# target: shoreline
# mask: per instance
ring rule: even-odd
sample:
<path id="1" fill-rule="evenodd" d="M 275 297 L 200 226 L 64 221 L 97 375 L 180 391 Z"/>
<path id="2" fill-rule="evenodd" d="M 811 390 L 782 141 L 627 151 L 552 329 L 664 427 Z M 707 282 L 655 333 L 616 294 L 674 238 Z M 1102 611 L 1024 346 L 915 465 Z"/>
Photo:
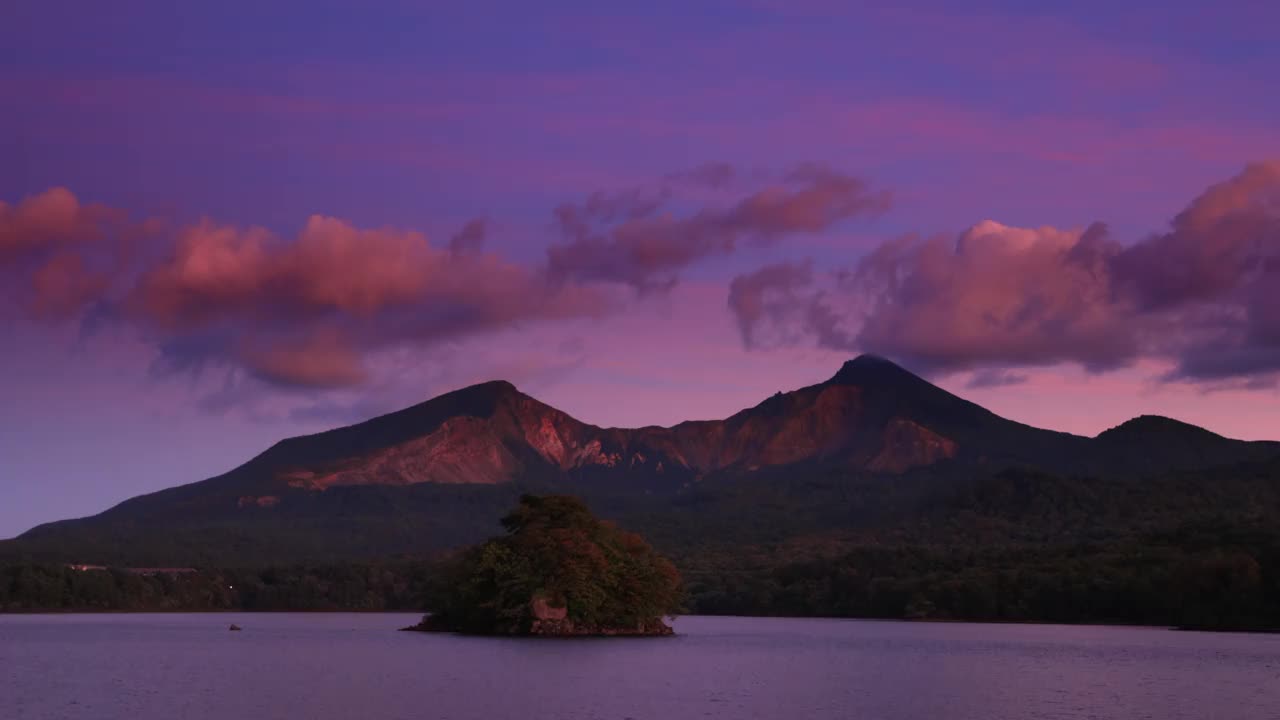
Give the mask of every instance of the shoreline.
<path id="1" fill-rule="evenodd" d="M 1174 632 L 1201 632 L 1219 634 L 1248 634 L 1271 635 L 1280 634 L 1280 628 L 1242 628 L 1232 627 L 1224 628 L 1094 621 L 1077 623 L 1034 620 L 913 619 L 830 616 L 739 615 L 723 614 L 683 614 L 676 618 L 721 618 L 836 621 L 872 623 L 919 624 L 1015 625 L 1037 625 L 1055 627 L 1080 627 L 1144 629 Z M 321 615 L 344 614 L 375 615 L 421 615 L 423 611 L 411 609 L 388 610 L 330 609 L 148 609 L 133 610 L 113 609 L 79 609 L 25 610 L 0 610 L 0 618 L 9 616 L 130 615 L 199 615 L 308 614 Z M 473 637 L 669 637 L 662 634 L 633 634 L 605 633 L 557 635 L 492 635 L 420 628 L 421 623 L 396 629 L 405 632 L 452 634 Z"/>
<path id="2" fill-rule="evenodd" d="M 359 609 L 240 609 L 234 608 L 214 609 L 42 609 L 0 610 L 0 618 L 9 615 L 48 615 L 52 616 L 69 615 L 138 615 L 155 614 L 159 615 L 178 614 L 366 614 L 398 614 L 421 615 L 423 611 L 419 609 L 397 609 L 381 610 Z"/>

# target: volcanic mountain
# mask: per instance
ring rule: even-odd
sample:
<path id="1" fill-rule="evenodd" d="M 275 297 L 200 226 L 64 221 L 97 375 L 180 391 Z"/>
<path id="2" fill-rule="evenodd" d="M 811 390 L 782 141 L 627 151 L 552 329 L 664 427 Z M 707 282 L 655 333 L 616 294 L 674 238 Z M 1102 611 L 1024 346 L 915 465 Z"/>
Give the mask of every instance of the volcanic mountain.
<path id="1" fill-rule="evenodd" d="M 131 499 L 95 517 L 46 524 L 0 546 L 0 556 L 71 562 L 177 564 L 312 560 L 426 553 L 479 539 L 516 494 L 529 488 L 576 492 L 623 515 L 642 511 L 661 518 L 667 505 L 685 503 L 705 488 L 780 482 L 799 476 L 878 478 L 889 484 L 896 477 L 967 477 L 1015 467 L 1067 474 L 1138 475 L 1263 459 L 1280 454 L 1280 444 L 1236 442 L 1172 420 L 1144 417 L 1092 438 L 1042 430 L 1010 421 L 951 394 L 883 358 L 863 356 L 848 362 L 828 381 L 775 396 L 723 420 L 685 422 L 672 427 L 602 428 L 584 423 L 497 380 L 473 386 L 356 425 L 285 440 L 223 476 Z"/>
<path id="2" fill-rule="evenodd" d="M 283 441 L 247 465 L 245 491 L 277 493 L 287 488 L 320 491 L 336 486 L 435 483 L 490 484 L 557 475 L 681 485 L 713 473 L 745 471 L 812 461 L 889 474 L 956 458 L 982 461 L 993 457 L 1013 461 L 1064 460 L 1076 454 L 1082 439 L 1018 425 L 943 391 L 884 359 L 864 356 L 847 363 L 828 382 L 777 395 L 721 421 L 689 421 L 669 428 L 607 429 L 586 424 L 517 390 L 511 383 L 495 381 L 464 388 L 410 408 L 346 428 Z"/>

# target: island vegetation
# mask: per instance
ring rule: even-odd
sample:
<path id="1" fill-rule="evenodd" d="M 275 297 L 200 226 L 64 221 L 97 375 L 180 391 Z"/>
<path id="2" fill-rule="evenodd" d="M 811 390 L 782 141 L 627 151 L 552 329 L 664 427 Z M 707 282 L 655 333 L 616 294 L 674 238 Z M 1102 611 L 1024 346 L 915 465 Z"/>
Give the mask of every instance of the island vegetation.
<path id="1" fill-rule="evenodd" d="M 461 554 L 445 571 L 430 602 L 430 612 L 414 630 L 488 634 L 555 636 L 578 635 L 667 635 L 673 632 L 663 619 L 680 611 L 683 583 L 673 564 L 653 550 L 640 536 L 594 517 L 580 499 L 566 495 L 546 496 L 523 495 L 517 507 L 500 522 L 507 532 Z"/>

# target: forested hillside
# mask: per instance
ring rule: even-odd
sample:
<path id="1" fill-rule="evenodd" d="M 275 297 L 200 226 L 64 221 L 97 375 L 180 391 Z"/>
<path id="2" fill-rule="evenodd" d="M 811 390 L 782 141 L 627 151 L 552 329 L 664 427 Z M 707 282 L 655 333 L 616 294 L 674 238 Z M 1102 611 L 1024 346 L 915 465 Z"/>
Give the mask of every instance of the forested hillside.
<path id="1" fill-rule="evenodd" d="M 1066 478 L 1023 469 L 957 479 L 935 469 L 907 474 L 894 479 L 816 471 L 806 476 L 762 475 L 708 483 L 673 498 L 640 498 L 579 488 L 594 510 L 648 537 L 659 551 L 671 556 L 687 581 L 686 606 L 694 613 L 755 614 L 974 620 L 1137 623 L 1222 629 L 1280 628 L 1280 460 L 1158 475 L 1138 480 L 1115 478 Z M 141 578 L 122 571 L 85 572 L 12 560 L 0 575 L 0 605 L 8 609 L 419 609 L 434 580 L 439 556 L 426 553 L 402 561 L 234 571 L 207 566 L 191 576 Z M 502 503 L 514 486 L 489 487 L 467 504 L 477 512 Z M 494 529 L 502 511 L 493 511 L 487 524 Z"/>
<path id="2" fill-rule="evenodd" d="M 688 582 L 687 604 L 693 612 L 960 619 L 1134 622 L 1212 627 L 1280 626 L 1278 531 L 1280 512 L 1280 443 L 1236 441 L 1168 418 L 1142 416 L 1091 438 L 1037 429 L 997 416 L 881 358 L 865 356 L 849 361 L 826 382 L 773 396 L 726 419 L 632 429 L 600 428 L 579 421 L 499 381 L 472 386 L 360 424 L 281 442 L 225 475 L 128 500 L 94 517 L 45 524 L 0 546 L 0 606 L 6 609 L 415 608 L 441 575 L 434 563 L 492 535 L 497 521 L 523 495 L 575 495 L 595 514 L 643 536 L 674 561 Z M 65 569 L 66 564 L 197 568 L 198 572 L 173 577 Z"/>

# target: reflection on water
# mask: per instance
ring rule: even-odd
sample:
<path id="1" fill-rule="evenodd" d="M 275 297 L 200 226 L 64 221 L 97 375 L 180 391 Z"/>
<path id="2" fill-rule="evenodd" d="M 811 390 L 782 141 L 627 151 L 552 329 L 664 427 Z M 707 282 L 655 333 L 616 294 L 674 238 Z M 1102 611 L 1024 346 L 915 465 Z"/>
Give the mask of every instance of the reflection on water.
<path id="1" fill-rule="evenodd" d="M 1175 632 L 1157 629 L 1015 625 L 931 624 L 756 618 L 681 618 L 674 638 L 543 640 L 494 639 L 394 632 L 417 616 L 376 614 L 0 615 L 0 718 L 138 718 L 143 720 L 251 718 L 388 718 L 465 720 L 607 718 L 644 720 L 731 719 L 1006 720 L 1048 719 L 1265 720 L 1280 718 L 1280 636 Z M 244 631 L 227 632 L 232 621 Z"/>

